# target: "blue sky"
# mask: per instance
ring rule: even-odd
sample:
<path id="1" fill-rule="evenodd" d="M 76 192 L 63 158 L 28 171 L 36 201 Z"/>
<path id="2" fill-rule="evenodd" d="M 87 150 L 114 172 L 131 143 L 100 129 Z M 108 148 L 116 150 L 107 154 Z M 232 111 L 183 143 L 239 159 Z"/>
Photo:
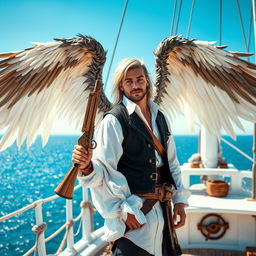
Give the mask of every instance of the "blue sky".
<path id="1" fill-rule="evenodd" d="M 46 0 L 42 1 L 28 0 L 0 0 L 0 25 L 1 29 L 0 52 L 19 50 L 30 46 L 32 41 L 46 42 L 56 38 L 65 38 L 72 37 L 79 33 L 92 36 L 98 40 L 108 52 L 104 73 L 105 78 L 109 65 L 124 5 L 126 0 L 77 0 L 73 1 L 65 0 Z M 154 78 L 154 62 L 153 51 L 161 40 L 170 35 L 174 1 L 166 0 L 130 0 L 128 6 L 109 81 L 107 85 L 107 95 L 111 86 L 111 81 L 113 70 L 118 62 L 123 58 L 134 57 L 143 59 L 148 67 L 153 80 Z M 196 0 L 191 28 L 190 38 L 212 41 L 219 41 L 219 0 Z M 223 23 L 222 44 L 229 45 L 229 50 L 245 51 L 243 39 L 235 0 L 223 0 Z M 186 36 L 191 3 L 191 0 L 183 0 L 179 25 L 177 33 Z M 248 34 L 250 0 L 239 0 L 244 24 L 246 31 L 246 37 Z M 189 134 L 186 123 L 182 117 L 178 117 L 173 123 L 173 134 Z M 63 120 L 55 125 L 53 133 L 80 133 L 70 128 Z M 244 121 L 247 135 L 253 133 L 253 125 Z M 254 51 L 253 35 L 251 41 L 251 51 Z M 237 130 L 240 135 L 244 133 Z"/>

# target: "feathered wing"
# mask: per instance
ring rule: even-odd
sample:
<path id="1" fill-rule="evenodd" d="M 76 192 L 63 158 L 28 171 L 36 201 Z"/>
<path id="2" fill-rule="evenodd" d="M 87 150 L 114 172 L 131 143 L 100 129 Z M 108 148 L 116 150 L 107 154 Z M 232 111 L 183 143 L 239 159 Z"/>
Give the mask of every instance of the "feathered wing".
<path id="1" fill-rule="evenodd" d="M 46 144 L 54 121 L 61 117 L 65 116 L 74 127 L 82 127 L 83 120 L 89 94 L 93 88 L 96 79 L 99 79 L 102 85 L 102 69 L 106 58 L 106 54 L 102 46 L 93 38 L 80 35 L 76 38 L 66 39 L 55 39 L 55 42 L 45 43 L 35 43 L 33 47 L 17 52 L 0 54 L 0 58 L 4 58 L 0 63 L 0 131 L 5 128 L 6 132 L 0 142 L 0 151 L 8 147 L 16 140 L 19 147 L 25 140 L 29 147 L 34 141 L 38 134 L 42 134 L 43 144 Z M 99 112 L 105 111 L 110 108 L 110 103 L 107 99 L 101 85 L 101 94 L 99 108 Z"/>
<path id="2" fill-rule="evenodd" d="M 243 60 L 238 57 L 248 56 L 241 53 L 229 52 L 221 49 L 225 47 L 215 47 L 211 45 L 214 43 L 185 39 L 175 36 L 166 39 L 161 42 L 155 52 L 156 60 L 156 95 L 154 101 L 160 105 L 172 118 L 176 112 L 185 113 L 188 120 L 191 125 L 198 121 L 206 127 L 212 133 L 219 136 L 222 128 L 231 136 L 235 137 L 233 124 L 237 125 L 240 129 L 244 129 L 238 117 L 254 122 L 256 121 L 256 65 Z"/>

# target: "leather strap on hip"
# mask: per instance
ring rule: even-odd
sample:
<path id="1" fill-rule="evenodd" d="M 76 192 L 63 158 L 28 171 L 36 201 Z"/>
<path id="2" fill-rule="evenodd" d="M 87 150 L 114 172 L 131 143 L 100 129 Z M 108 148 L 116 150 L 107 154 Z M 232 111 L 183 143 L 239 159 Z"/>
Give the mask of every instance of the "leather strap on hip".
<path id="1" fill-rule="evenodd" d="M 146 199 L 143 204 L 142 208 L 140 209 L 143 213 L 145 215 L 151 210 L 158 200 L 159 199 Z"/>

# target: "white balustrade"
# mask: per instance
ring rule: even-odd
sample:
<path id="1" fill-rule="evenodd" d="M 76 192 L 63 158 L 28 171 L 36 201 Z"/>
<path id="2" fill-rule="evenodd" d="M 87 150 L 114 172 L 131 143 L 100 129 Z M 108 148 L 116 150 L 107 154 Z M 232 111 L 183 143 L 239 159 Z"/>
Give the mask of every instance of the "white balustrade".
<path id="1" fill-rule="evenodd" d="M 216 175 L 224 177 L 230 177 L 230 193 L 233 194 L 243 194 L 242 183 L 242 179 L 245 178 L 252 178 L 252 172 L 246 171 L 239 171 L 236 169 L 231 169 L 233 168 L 228 169 L 208 168 L 191 168 L 186 164 L 185 163 L 182 167 L 182 180 L 183 184 L 186 189 L 189 189 L 190 185 L 190 176 L 197 175 L 208 175 L 206 176 Z"/>
<path id="2" fill-rule="evenodd" d="M 66 221 L 69 225 L 72 221 L 73 223 L 73 215 L 72 200 L 68 199 L 66 199 Z M 67 238 L 67 248 L 71 250 L 72 252 L 74 249 L 74 240 L 73 225 L 70 225 L 69 228 Z"/>
<path id="3" fill-rule="evenodd" d="M 37 248 L 38 254 L 40 256 L 45 256 L 46 254 L 45 240 L 44 231 L 38 236 Z M 35 213 L 36 221 L 36 225 L 38 225 L 39 226 L 43 224 L 42 207 L 43 200 L 39 200 L 36 202 Z"/>
<path id="4" fill-rule="evenodd" d="M 88 188 L 82 187 L 82 194 L 83 198 L 81 206 L 84 207 L 80 210 L 82 211 L 81 215 L 74 219 L 73 218 L 73 211 L 72 200 L 66 200 L 66 223 L 68 231 L 66 236 L 63 241 L 64 245 L 67 243 L 67 248 L 62 251 L 59 255 L 71 256 L 72 255 L 77 255 L 86 249 L 89 252 L 82 255 L 93 255 L 97 253 L 101 249 L 108 244 L 101 238 L 104 236 L 104 229 L 103 227 L 93 231 L 93 225 L 91 208 L 89 199 L 88 194 Z M 37 235 L 37 239 L 36 248 L 34 245 L 28 252 L 27 250 L 26 255 L 30 255 L 36 249 L 39 256 L 46 256 L 46 242 L 50 241 L 53 238 L 63 230 L 65 226 L 61 227 L 52 234 L 45 239 L 42 210 L 42 205 L 47 202 L 60 198 L 58 195 L 55 195 L 50 197 L 36 201 L 31 204 L 24 207 L 16 211 L 6 215 L 0 218 L 0 222 L 4 221 L 12 217 L 17 215 L 30 209 L 35 209 L 36 225 L 39 227 L 35 227 L 35 231 L 34 231 Z M 73 225 L 74 221 L 78 221 L 81 217 L 82 224 L 82 239 L 75 243 L 74 242 L 74 236 Z M 75 191 L 82 186 L 79 185 L 75 187 Z"/>
<path id="5" fill-rule="evenodd" d="M 86 207 L 84 209 L 81 219 L 82 217 L 82 238 L 88 241 L 91 239 L 91 233 L 93 230 L 92 218 L 92 214 L 90 208 Z M 83 202 L 85 203 L 89 202 L 88 192 L 88 188 L 87 188 L 83 186 L 82 189 Z"/>

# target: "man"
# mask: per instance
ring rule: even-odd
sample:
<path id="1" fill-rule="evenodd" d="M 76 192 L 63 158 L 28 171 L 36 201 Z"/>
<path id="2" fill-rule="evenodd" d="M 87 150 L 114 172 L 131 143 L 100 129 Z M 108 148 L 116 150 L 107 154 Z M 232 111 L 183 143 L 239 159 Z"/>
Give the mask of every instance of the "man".
<path id="1" fill-rule="evenodd" d="M 106 240 L 116 240 L 114 255 L 153 255 L 157 256 L 169 255 L 168 242 L 169 237 L 166 233 L 166 218 L 163 204 L 156 200 L 149 208 L 146 214 L 143 209 L 150 200 L 145 199 L 151 194 L 155 195 L 156 187 L 161 187 L 165 182 L 176 187 L 173 197 L 174 211 L 173 219 L 175 223 L 174 228 L 178 228 L 184 225 L 186 217 L 184 209 L 187 205 L 188 192 L 182 187 L 179 164 L 177 160 L 175 147 L 173 139 L 169 132 L 170 128 L 168 121 L 159 110 L 157 105 L 150 100 L 152 93 L 151 82 L 146 67 L 140 60 L 132 59 L 124 59 L 119 64 L 114 75 L 114 86 L 113 93 L 116 104 L 110 112 L 106 114 L 100 125 L 95 138 L 98 144 L 92 156 L 92 150 L 85 151 L 81 146 L 76 145 L 73 153 L 72 162 L 80 165 L 79 181 L 91 188 L 92 198 L 95 206 L 99 212 L 105 219 Z M 153 139 L 154 134 L 161 141 L 168 157 L 163 157 L 156 151 Z M 165 167 L 160 169 L 161 165 Z"/>

